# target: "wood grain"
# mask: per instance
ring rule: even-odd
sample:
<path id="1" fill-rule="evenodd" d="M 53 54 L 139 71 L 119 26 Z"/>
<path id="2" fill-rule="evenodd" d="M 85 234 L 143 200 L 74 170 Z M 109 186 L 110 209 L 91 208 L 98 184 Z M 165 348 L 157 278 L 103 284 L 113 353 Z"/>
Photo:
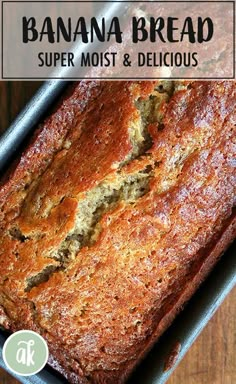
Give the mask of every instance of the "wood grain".
<path id="1" fill-rule="evenodd" d="M 42 83 L 38 82 L 24 82 L 20 81 L 10 82 L 0 82 L 0 101 L 1 105 L 0 118 L 0 133 L 4 131 L 8 127 L 12 121 L 36 91 Z"/>
<path id="2" fill-rule="evenodd" d="M 229 295 L 188 352 L 169 380 L 168 384 L 236 384 L 236 288 Z M 0 100 L 1 104 L 0 121 L 0 132 L 5 130 L 16 115 L 29 99 L 39 86 L 40 82 L 0 82 Z M 7 373 L 0 368 L 0 384 L 18 384 L 17 380 L 13 378 Z"/>

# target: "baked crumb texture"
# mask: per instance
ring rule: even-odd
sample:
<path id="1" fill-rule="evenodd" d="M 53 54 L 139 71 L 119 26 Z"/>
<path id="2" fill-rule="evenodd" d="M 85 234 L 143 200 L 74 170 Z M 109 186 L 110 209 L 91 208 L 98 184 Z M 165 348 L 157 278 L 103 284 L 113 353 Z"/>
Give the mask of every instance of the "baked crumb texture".
<path id="1" fill-rule="evenodd" d="M 0 196 L 0 323 L 12 331 L 24 328 L 40 332 L 50 345 L 50 364 L 73 383 L 122 383 L 192 294 L 227 246 L 235 237 L 235 213 L 234 209 L 236 184 L 236 82 L 175 82 L 83 82 L 75 84 L 49 118 L 39 127 L 27 148 L 1 183 Z"/>

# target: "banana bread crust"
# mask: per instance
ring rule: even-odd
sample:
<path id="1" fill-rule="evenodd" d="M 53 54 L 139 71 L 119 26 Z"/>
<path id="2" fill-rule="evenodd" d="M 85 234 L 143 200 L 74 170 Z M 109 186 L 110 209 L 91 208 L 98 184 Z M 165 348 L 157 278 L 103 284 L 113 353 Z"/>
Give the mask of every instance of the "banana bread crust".
<path id="1" fill-rule="evenodd" d="M 157 83 L 151 82 L 82 82 L 74 86 L 49 119 L 39 127 L 30 144 L 1 185 L 0 192 L 1 212 L 0 261 L 1 267 L 0 286 L 1 324 L 12 331 L 23 328 L 32 329 L 42 334 L 48 342 L 51 354 L 50 363 L 72 383 L 122 383 L 191 296 L 235 236 L 235 202 L 236 180 L 235 163 L 236 89 L 235 82 L 212 82 Z"/>

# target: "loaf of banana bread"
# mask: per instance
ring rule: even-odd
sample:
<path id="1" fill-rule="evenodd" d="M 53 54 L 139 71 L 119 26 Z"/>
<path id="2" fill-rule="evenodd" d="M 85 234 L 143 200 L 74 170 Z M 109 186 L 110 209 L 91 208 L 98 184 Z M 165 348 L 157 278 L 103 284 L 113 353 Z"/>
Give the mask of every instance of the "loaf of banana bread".
<path id="1" fill-rule="evenodd" d="M 39 126 L 24 152 L 1 181 L 0 190 L 0 325 L 13 332 L 20 329 L 31 329 L 40 333 L 47 341 L 50 351 L 49 363 L 72 383 L 123 383 L 135 366 L 143 357 L 191 296 L 235 236 L 236 154 L 236 83 L 232 81 L 212 82 L 84 82 L 73 85 L 49 118 Z"/>

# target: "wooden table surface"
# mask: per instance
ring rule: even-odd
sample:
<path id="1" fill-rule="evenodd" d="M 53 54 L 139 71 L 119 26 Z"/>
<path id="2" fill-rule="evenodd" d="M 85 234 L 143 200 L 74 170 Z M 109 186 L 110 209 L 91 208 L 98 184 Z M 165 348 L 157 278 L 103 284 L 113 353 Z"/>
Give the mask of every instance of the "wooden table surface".
<path id="1" fill-rule="evenodd" d="M 229 295 L 195 342 L 169 380 L 167 384 L 236 384 L 236 288 Z M 39 82 L 0 82 L 0 100 L 1 104 L 0 119 L 0 131 L 4 131 L 12 120 L 36 90 L 40 84 Z M 0 384 L 17 384 L 18 381 L 14 379 L 4 371 L 0 369 Z"/>

